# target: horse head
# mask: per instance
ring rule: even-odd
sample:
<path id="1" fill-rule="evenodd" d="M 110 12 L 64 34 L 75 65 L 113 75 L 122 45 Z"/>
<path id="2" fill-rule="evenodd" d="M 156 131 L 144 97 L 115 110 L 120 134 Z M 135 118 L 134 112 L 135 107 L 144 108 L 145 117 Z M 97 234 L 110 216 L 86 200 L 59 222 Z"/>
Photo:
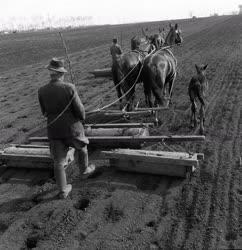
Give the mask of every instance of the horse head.
<path id="1" fill-rule="evenodd" d="M 139 48 L 141 44 L 141 39 L 136 35 L 132 37 L 131 40 L 131 50 L 135 50 L 139 49 Z"/>
<path id="2" fill-rule="evenodd" d="M 175 26 L 172 26 L 170 23 L 169 26 L 170 29 L 165 40 L 165 45 L 171 45 L 178 44 L 178 45 L 182 43 L 183 41 L 183 39 L 181 35 L 181 31 L 178 27 L 178 24 L 175 24 Z"/>
<path id="3" fill-rule="evenodd" d="M 142 33 L 145 38 L 146 42 L 149 44 L 151 45 L 149 46 L 154 46 L 157 51 L 162 45 L 163 45 L 165 41 L 164 36 L 164 28 L 163 30 L 160 28 L 159 27 L 158 32 L 150 35 L 148 35 L 146 31 L 148 31 L 148 29 L 144 30 L 142 27 Z"/>
<path id="4" fill-rule="evenodd" d="M 208 82 L 206 76 L 206 70 L 208 65 L 207 64 L 205 65 L 199 65 L 195 64 L 195 66 L 197 73 L 198 79 L 201 85 L 202 85 L 203 91 L 207 91 L 208 89 Z"/>

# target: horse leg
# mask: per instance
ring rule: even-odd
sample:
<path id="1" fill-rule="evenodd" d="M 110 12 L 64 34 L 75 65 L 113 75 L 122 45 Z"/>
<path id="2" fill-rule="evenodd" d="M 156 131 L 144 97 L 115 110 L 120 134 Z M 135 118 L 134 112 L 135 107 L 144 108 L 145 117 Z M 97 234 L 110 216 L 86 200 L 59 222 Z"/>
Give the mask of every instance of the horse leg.
<path id="1" fill-rule="evenodd" d="M 122 99 L 121 96 L 122 98 L 122 94 L 121 87 L 120 86 L 116 86 L 116 90 L 120 105 L 120 109 L 124 108 L 123 107 L 122 103 Z"/>
<path id="2" fill-rule="evenodd" d="M 192 100 L 191 109 L 191 127 L 193 128 L 197 126 L 197 121 L 196 114 L 197 108 L 196 104 L 195 99 Z"/>
<path id="3" fill-rule="evenodd" d="M 163 90 L 163 94 L 165 98 L 167 95 L 167 84 L 165 84 Z"/>
<path id="4" fill-rule="evenodd" d="M 122 97 L 121 99 L 122 95 L 121 87 L 122 86 L 118 85 L 121 79 L 120 78 L 119 73 L 117 69 L 117 65 L 114 63 L 113 62 L 112 69 L 112 76 L 115 87 L 117 94 L 120 104 L 120 111 L 122 108 Z"/>
<path id="5" fill-rule="evenodd" d="M 129 93 L 128 93 L 126 97 L 127 103 L 127 111 L 131 111 L 133 110 L 133 106 L 135 97 L 135 87 L 132 87 L 132 88 Z"/>
<path id="6" fill-rule="evenodd" d="M 170 81 L 169 82 L 169 94 L 168 107 L 170 103 L 171 105 L 172 103 L 172 98 L 173 88 L 176 77 L 176 73 L 174 73 L 174 74 Z"/>
<path id="7" fill-rule="evenodd" d="M 160 92 L 161 92 L 159 88 L 157 87 L 153 87 L 152 91 L 154 96 L 155 96 L 155 102 L 156 106 L 163 106 L 164 104 L 164 98 Z"/>
<path id="8" fill-rule="evenodd" d="M 152 107 L 153 107 L 152 101 L 152 97 L 151 88 L 147 87 L 146 88 L 144 83 L 144 88 L 145 102 L 147 106 L 151 108 Z"/>
<path id="9" fill-rule="evenodd" d="M 205 105 L 204 98 L 200 91 L 198 93 L 198 98 L 201 104 L 200 111 L 200 134 L 204 134 L 204 129 L 205 113 Z"/>
<path id="10" fill-rule="evenodd" d="M 157 86 L 156 88 L 154 88 L 152 89 L 153 93 L 153 94 L 155 97 L 155 101 L 156 107 L 159 107 L 164 105 L 164 97 L 162 96 L 161 91 Z M 159 112 L 157 109 L 155 112 L 154 110 L 155 118 L 155 125 L 158 126 L 162 123 L 159 117 Z"/>
<path id="11" fill-rule="evenodd" d="M 203 104 L 201 104 L 200 111 L 200 134 L 203 135 L 204 133 L 204 128 L 205 114 L 205 108 Z"/>

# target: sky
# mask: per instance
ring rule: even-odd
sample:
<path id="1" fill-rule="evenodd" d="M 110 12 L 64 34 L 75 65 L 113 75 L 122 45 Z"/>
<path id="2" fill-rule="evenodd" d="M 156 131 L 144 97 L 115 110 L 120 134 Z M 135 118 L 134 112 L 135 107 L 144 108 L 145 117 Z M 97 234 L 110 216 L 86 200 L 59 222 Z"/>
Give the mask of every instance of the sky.
<path id="1" fill-rule="evenodd" d="M 173 19 L 187 18 L 191 15 L 198 16 L 208 16 L 213 13 L 224 14 L 230 13 L 233 11 L 238 11 L 238 5 L 242 4 L 242 0 L 205 0 L 201 1 L 193 0 L 152 0 L 148 1 L 138 0 L 0 0 L 1 5 L 0 12 L 0 21 L 6 23 L 15 20 L 20 22 L 23 18 L 30 22 L 37 16 L 61 17 L 70 16 L 77 16 L 91 20 L 92 24 L 108 24 L 135 22 L 150 21 Z"/>

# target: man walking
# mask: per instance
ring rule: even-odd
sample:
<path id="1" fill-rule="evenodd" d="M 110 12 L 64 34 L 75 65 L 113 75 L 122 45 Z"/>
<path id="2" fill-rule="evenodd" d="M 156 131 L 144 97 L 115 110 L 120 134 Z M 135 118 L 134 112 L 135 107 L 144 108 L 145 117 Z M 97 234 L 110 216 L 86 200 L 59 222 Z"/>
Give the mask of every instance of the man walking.
<path id="1" fill-rule="evenodd" d="M 83 176 L 87 176 L 95 171 L 95 165 L 88 166 L 88 156 L 87 145 L 89 142 L 87 137 L 85 137 L 84 130 L 82 123 L 85 119 L 85 112 L 84 107 L 79 97 L 76 89 L 74 85 L 70 83 L 64 82 L 64 75 L 67 71 L 64 67 L 64 61 L 56 58 L 53 58 L 47 67 L 50 73 L 50 82 L 39 89 L 38 94 L 39 101 L 42 113 L 47 119 L 47 127 L 48 137 L 50 144 L 50 149 L 54 162 L 54 172 L 57 185 L 60 192 L 59 196 L 63 199 L 66 198 L 72 189 L 72 185 L 67 183 L 65 169 L 67 153 L 70 147 L 75 148 L 75 159 L 78 164 L 80 172 Z"/>
<path id="2" fill-rule="evenodd" d="M 122 53 L 122 51 L 121 47 L 118 43 L 118 42 L 117 38 L 114 38 L 113 41 L 113 43 L 111 47 L 110 46 L 110 51 L 112 58 L 113 62 L 116 62 L 119 57 Z"/>
<path id="3" fill-rule="evenodd" d="M 122 54 L 122 50 L 120 44 L 119 46 L 118 41 L 116 37 L 115 39 L 114 37 L 112 46 L 110 48 L 110 53 L 112 57 L 112 69 L 111 67 L 112 74 L 112 78 L 114 82 L 115 86 L 119 81 L 118 76 L 119 63 L 120 55 Z M 123 94 L 119 93 L 120 86 L 118 89 L 116 89 L 118 93 L 118 96 L 120 96 Z"/>

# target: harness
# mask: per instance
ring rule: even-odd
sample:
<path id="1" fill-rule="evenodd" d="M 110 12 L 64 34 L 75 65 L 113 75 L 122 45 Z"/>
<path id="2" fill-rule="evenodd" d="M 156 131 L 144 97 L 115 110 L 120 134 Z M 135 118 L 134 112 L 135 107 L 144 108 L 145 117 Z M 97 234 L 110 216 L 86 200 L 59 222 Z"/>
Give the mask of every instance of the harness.
<path id="1" fill-rule="evenodd" d="M 139 57 L 138 58 L 141 64 L 142 62 L 143 64 L 144 59 L 148 54 L 149 53 L 145 51 L 140 49 L 134 49 L 136 50 L 132 50 L 131 52 L 138 53 Z"/>

